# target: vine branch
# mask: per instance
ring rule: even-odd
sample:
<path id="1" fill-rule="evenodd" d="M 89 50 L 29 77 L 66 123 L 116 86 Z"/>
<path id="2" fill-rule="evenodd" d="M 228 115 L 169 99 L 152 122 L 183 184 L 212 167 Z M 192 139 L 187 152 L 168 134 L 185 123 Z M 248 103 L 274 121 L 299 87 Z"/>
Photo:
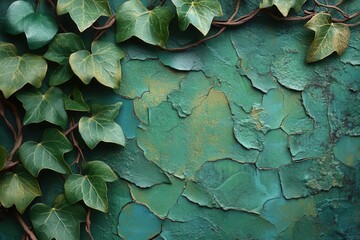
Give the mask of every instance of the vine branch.
<path id="1" fill-rule="evenodd" d="M 22 218 L 18 211 L 15 210 L 15 216 L 17 220 L 22 227 L 25 232 L 27 235 L 28 236 L 29 236 L 31 240 L 37 240 L 37 237 L 35 235 L 30 229 Z"/>

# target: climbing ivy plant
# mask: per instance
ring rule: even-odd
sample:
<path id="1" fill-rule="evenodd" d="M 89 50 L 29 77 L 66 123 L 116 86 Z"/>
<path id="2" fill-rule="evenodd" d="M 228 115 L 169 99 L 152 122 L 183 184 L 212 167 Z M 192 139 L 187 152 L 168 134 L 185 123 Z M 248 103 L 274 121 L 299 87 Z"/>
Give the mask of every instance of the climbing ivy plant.
<path id="1" fill-rule="evenodd" d="M 350 36 L 350 28 L 360 25 L 356 18 L 360 16 L 360 12 L 347 13 L 341 7 L 345 1 L 340 0 L 329 3 L 318 0 L 251 0 L 258 6 L 245 14 L 242 10 L 241 0 L 236 1 L 232 14 L 225 17 L 224 8 L 228 8 L 228 1 L 208 0 L 153 0 L 147 1 L 133 0 L 121 1 L 114 12 L 108 0 L 19 0 L 13 2 L 8 8 L 1 31 L 14 36 L 8 38 L 11 42 L 0 42 L 0 64 L 2 68 L 0 75 L 0 115 L 3 123 L 13 137 L 13 145 L 10 150 L 0 145 L 0 211 L 9 212 L 13 209 L 16 217 L 30 239 L 80 239 L 80 222 L 86 222 L 86 229 L 91 239 L 90 218 L 91 210 L 108 212 L 107 182 L 114 182 L 118 178 L 111 168 L 105 163 L 96 159 L 87 159 L 83 153 L 84 145 L 90 151 L 96 148 L 100 142 L 125 146 L 125 138 L 121 127 L 114 121 L 121 107 L 121 102 L 105 105 L 94 102 L 90 103 L 83 95 L 86 90 L 85 86 L 96 80 L 102 86 L 113 89 L 119 88 L 121 83 L 121 59 L 125 57 L 120 44 L 135 36 L 147 44 L 158 46 L 165 51 L 176 51 L 185 50 L 218 36 L 228 28 L 240 26 L 260 15 L 269 17 L 275 21 L 306 21 L 305 27 L 315 32 L 314 38 L 309 47 L 306 59 L 308 63 L 319 61 L 335 52 L 340 55 L 346 50 Z M 49 206 L 36 200 L 42 193 L 38 176 L 45 169 L 60 175 L 64 180 L 64 191 L 55 200 L 53 205 Z M 203 36 L 188 45 L 169 48 L 167 44 L 170 33 L 169 26 L 175 22 L 182 31 L 196 30 Z M 39 125 L 43 130 L 41 139 L 24 139 L 23 134 L 34 125 Z M 106 31 L 114 31 L 117 44 L 100 40 Z M 21 215 L 28 210 L 33 228 L 29 228 Z M 26 45 L 19 44 L 17 40 L 20 34 L 25 35 Z M 64 84 L 78 79 L 83 85 L 72 87 L 79 84 Z M 93 33 L 93 39 L 89 44 L 88 37 Z"/>

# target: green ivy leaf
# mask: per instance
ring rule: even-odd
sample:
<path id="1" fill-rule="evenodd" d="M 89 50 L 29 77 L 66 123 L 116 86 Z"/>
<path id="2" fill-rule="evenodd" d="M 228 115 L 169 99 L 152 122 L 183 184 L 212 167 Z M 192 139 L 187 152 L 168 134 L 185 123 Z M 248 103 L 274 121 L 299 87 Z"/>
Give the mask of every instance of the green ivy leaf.
<path id="1" fill-rule="evenodd" d="M 47 129 L 44 133 L 41 142 L 37 143 L 38 142 L 29 141 L 22 144 L 18 151 L 20 160 L 26 169 L 36 178 L 42 169 L 50 169 L 56 172 L 63 173 L 63 174 L 72 172 L 71 171 L 68 165 L 65 161 L 63 155 L 68 152 L 72 150 L 72 145 L 64 135 L 56 129 Z"/>
<path id="2" fill-rule="evenodd" d="M 180 29 L 185 30 L 191 23 L 195 27 L 205 36 L 209 32 L 213 18 L 216 16 L 223 16 L 222 9 L 220 3 L 216 0 L 172 0 L 172 1 L 176 7 L 179 20 Z"/>
<path id="3" fill-rule="evenodd" d="M 267 8 L 273 6 L 274 4 L 285 18 L 288 14 L 291 8 L 295 9 L 295 11 L 299 11 L 300 10 L 302 6 L 307 0 L 263 0 L 260 4 L 259 8 Z"/>
<path id="4" fill-rule="evenodd" d="M 22 56 L 17 56 L 17 51 L 16 47 L 12 44 L 8 43 L 0 42 L 0 65 L 2 68 L 0 75 L 0 89 L 3 93 L 6 99 L 7 98 L 20 89 L 27 83 L 29 83 L 36 87 L 40 87 L 43 79 L 44 79 L 47 71 L 47 64 L 45 60 L 40 56 L 35 55 L 31 54 L 25 54 Z"/>
<path id="5" fill-rule="evenodd" d="M 64 100 L 65 108 L 67 110 L 73 111 L 88 112 L 90 109 L 87 103 L 84 101 L 83 96 L 79 89 L 77 88 L 76 87 L 70 96 L 66 96 Z"/>
<path id="6" fill-rule="evenodd" d="M 108 165 L 101 161 L 92 161 L 87 163 L 84 168 L 84 175 L 70 175 L 67 179 L 64 186 L 65 190 L 65 194 L 69 202 L 73 204 L 81 200 L 83 200 L 85 204 L 91 208 L 96 209 L 103 212 L 107 212 L 108 208 L 107 189 L 106 182 L 113 182 L 118 178 Z"/>
<path id="7" fill-rule="evenodd" d="M 21 213 L 23 213 L 27 207 L 33 200 L 36 197 L 41 195 L 41 191 L 38 183 L 36 179 L 28 173 L 25 169 L 21 167 L 17 167 L 15 172 L 8 172 L 4 174 L 0 174 L 0 201 L 3 206 L 7 208 L 12 207 L 10 206 L 15 205 L 17 210 Z"/>
<path id="8" fill-rule="evenodd" d="M 315 33 L 315 37 L 308 50 L 306 61 L 309 62 L 314 62 L 322 59 L 328 56 L 334 52 L 340 55 L 344 52 L 348 45 L 350 37 L 350 31 L 348 26 L 344 24 L 340 23 L 331 23 L 331 15 L 324 13 L 319 13 L 310 19 L 305 25 L 305 27 L 314 31 Z"/>
<path id="9" fill-rule="evenodd" d="M 79 122 L 79 131 L 87 146 L 91 149 L 95 148 L 100 141 L 114 143 L 120 145 L 125 146 L 125 137 L 121 127 L 116 123 L 114 121 L 115 117 L 117 116 L 122 105 L 123 104 L 119 102 L 112 105 L 103 105 L 93 104 L 91 107 L 92 117 L 82 117 Z"/>
<path id="10" fill-rule="evenodd" d="M 125 56 L 123 51 L 114 44 L 107 42 L 103 42 L 97 41 L 92 43 L 91 47 L 92 53 L 85 50 L 78 51 L 70 55 L 69 61 L 73 71 L 85 84 L 89 84 L 92 78 L 94 77 L 102 84 L 111 88 L 119 88 L 120 84 L 121 76 L 121 69 L 120 60 Z"/>
<path id="11" fill-rule="evenodd" d="M 85 221 L 86 215 L 85 209 L 79 204 L 75 205 L 70 205 L 66 200 L 64 195 L 61 195 L 56 198 L 53 208 L 41 203 L 36 204 L 31 208 L 30 213 L 30 218 L 34 228 L 37 236 L 41 239 L 60 239 L 75 240 L 80 239 L 80 223 Z"/>
<path id="12" fill-rule="evenodd" d="M 89 27 L 101 16 L 110 16 L 111 12 L 108 0 L 59 0 L 57 3 L 57 13 L 60 15 L 67 13 L 69 13 L 71 17 L 76 24 L 81 33 L 82 32 Z"/>
<path id="13" fill-rule="evenodd" d="M 49 16 L 42 13 L 35 13 L 33 6 L 29 2 L 21 1 L 17 1 L 12 3 L 8 9 L 5 18 L 5 29 L 8 33 L 13 34 L 19 34 L 23 32 L 25 33 L 30 50 L 31 49 L 36 49 L 45 46 L 54 37 L 58 30 L 58 25 L 55 19 Z"/>
<path id="14" fill-rule="evenodd" d="M 4 147 L 0 145 L 0 171 L 2 170 L 6 163 L 8 157 L 8 153 L 6 149 Z"/>
<path id="15" fill-rule="evenodd" d="M 119 42 L 125 41 L 133 36 L 137 37 L 145 42 L 153 45 L 157 45 L 165 48 L 169 33 L 168 27 L 171 20 L 174 16 L 169 7 L 163 6 L 159 6 L 149 11 L 139 0 L 131 0 L 126 2 L 121 5 L 116 13 L 116 20 L 117 24 L 116 33 L 116 41 Z"/>
<path id="16" fill-rule="evenodd" d="M 49 84 L 52 86 L 56 86 L 61 84 L 69 80 L 73 76 L 73 72 L 71 69 L 69 62 L 69 58 L 71 54 L 80 50 L 84 50 L 85 48 L 84 44 L 81 38 L 77 35 L 73 33 L 63 33 L 61 34 L 57 34 L 51 42 L 48 51 L 44 54 L 44 58 L 57 63 L 61 65 L 55 70 L 55 71 L 50 78 Z"/>
<path id="17" fill-rule="evenodd" d="M 44 94 L 37 90 L 19 92 L 15 96 L 23 103 L 23 107 L 27 110 L 24 118 L 24 125 L 32 123 L 37 123 L 45 121 L 58 125 L 65 129 L 68 119 L 64 106 L 63 97 L 63 93 L 60 89 L 52 87 L 47 90 Z"/>

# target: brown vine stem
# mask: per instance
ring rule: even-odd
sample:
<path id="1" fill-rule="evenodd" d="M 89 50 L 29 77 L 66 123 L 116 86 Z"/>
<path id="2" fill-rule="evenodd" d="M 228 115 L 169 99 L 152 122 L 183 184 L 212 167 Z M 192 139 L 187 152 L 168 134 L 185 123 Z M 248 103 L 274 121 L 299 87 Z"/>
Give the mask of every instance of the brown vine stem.
<path id="1" fill-rule="evenodd" d="M 355 13 L 351 15 L 350 14 L 347 18 L 341 19 L 339 19 L 333 18 L 332 21 L 338 23 L 344 23 L 353 19 L 359 16 L 360 16 L 360 11 L 359 11 Z"/>
<path id="2" fill-rule="evenodd" d="M 106 22 L 103 26 L 100 27 L 92 26 L 93 29 L 97 30 L 96 34 L 95 32 L 95 36 L 93 40 L 93 41 L 97 41 L 105 32 L 105 30 L 113 26 L 115 23 L 116 22 L 115 15 L 112 15 Z"/>
<path id="3" fill-rule="evenodd" d="M 226 30 L 227 27 L 225 26 L 223 26 L 218 32 L 213 35 L 202 39 L 194 43 L 183 47 L 173 48 L 165 48 L 165 50 L 172 51 L 182 51 L 199 45 L 204 42 L 212 39 L 217 37 Z M 232 22 L 239 10 L 241 0 L 238 0 L 236 6 L 234 13 L 231 16 L 227 21 L 228 22 Z"/>
<path id="4" fill-rule="evenodd" d="M 78 123 L 74 123 L 72 122 L 70 127 L 64 134 L 66 137 L 68 135 L 77 128 L 78 128 Z"/>
<path id="5" fill-rule="evenodd" d="M 31 240 L 37 240 L 37 238 L 27 225 L 22 218 L 18 211 L 15 210 L 15 216 L 17 220 L 20 224 L 24 230 L 26 234 L 30 237 Z"/>
<path id="6" fill-rule="evenodd" d="M 295 17 L 280 17 L 274 14 L 268 10 L 265 9 L 264 11 L 271 17 L 276 20 L 283 21 L 299 21 L 308 20 L 312 18 L 313 16 L 317 14 L 317 12 L 307 12 L 307 11 L 304 13 L 308 15 L 300 17 L 299 16 Z"/>
<path id="7" fill-rule="evenodd" d="M 348 18 L 349 16 L 349 14 L 348 14 L 338 7 L 339 6 L 334 5 L 330 5 L 321 3 L 317 0 L 312 0 L 316 3 L 315 4 L 321 7 L 330 8 L 336 10 L 342 14 L 345 18 Z"/>
<path id="8" fill-rule="evenodd" d="M 12 125 L 12 124 L 8 119 L 5 114 L 5 110 L 3 105 L 0 100 L 0 116 L 1 116 L 12 133 L 14 140 L 16 139 L 17 134 L 15 129 Z M 0 99 L 3 100 L 3 98 Z"/>
<path id="9" fill-rule="evenodd" d="M 86 224 L 85 229 L 89 236 L 90 240 L 94 240 L 94 239 L 91 233 L 91 209 L 89 208 L 87 212 L 86 220 Z"/>

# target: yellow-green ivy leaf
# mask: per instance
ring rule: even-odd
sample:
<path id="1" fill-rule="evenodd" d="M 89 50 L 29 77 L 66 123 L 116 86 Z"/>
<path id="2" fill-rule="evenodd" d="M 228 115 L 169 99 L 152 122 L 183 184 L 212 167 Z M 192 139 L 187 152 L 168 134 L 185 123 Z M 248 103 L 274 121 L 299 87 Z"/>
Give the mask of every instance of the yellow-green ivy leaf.
<path id="1" fill-rule="evenodd" d="M 122 4 L 119 8 L 116 14 L 116 20 L 117 24 L 116 31 L 116 41 L 119 42 L 125 41 L 133 36 L 137 37 L 147 43 L 160 46 L 165 47 L 169 35 L 169 31 L 168 29 L 169 23 L 174 16 L 169 7 L 163 6 L 159 6 L 149 11 L 139 0 L 131 0 Z"/>
<path id="2" fill-rule="evenodd" d="M 112 105 L 101 105 L 95 104 L 91 105 L 92 117 L 82 117 L 79 122 L 79 131 L 87 146 L 91 149 L 95 148 L 99 142 L 108 142 L 117 144 L 125 147 L 125 137 L 121 127 L 116 123 L 114 121 L 115 117 L 118 115 L 120 108 L 123 105 L 119 102 Z"/>
<path id="3" fill-rule="evenodd" d="M 205 37 L 210 29 L 212 20 L 216 16 L 223 16 L 222 9 L 220 3 L 216 0 L 171 0 L 176 7 L 179 20 L 180 29 L 184 30 L 191 24 L 197 28 Z"/>
<path id="4" fill-rule="evenodd" d="M 111 12 L 108 0 L 59 0 L 57 3 L 57 13 L 60 15 L 67 13 L 69 13 L 71 17 L 76 24 L 81 33 L 88 28 L 101 16 L 110 16 Z"/>
<path id="5" fill-rule="evenodd" d="M 65 108 L 66 110 L 83 112 L 87 112 L 91 109 L 85 101 L 81 92 L 78 88 L 75 88 L 71 94 L 70 96 L 66 96 L 64 99 Z"/>
<path id="6" fill-rule="evenodd" d="M 348 45 L 350 37 L 350 31 L 348 26 L 342 23 L 332 23 L 331 19 L 331 15 L 324 13 L 319 13 L 310 19 L 305 25 L 305 27 L 314 31 L 315 35 L 314 39 L 309 48 L 306 59 L 307 62 L 313 62 L 318 61 L 326 57 L 335 52 L 340 55 L 344 52 Z"/>
<path id="7" fill-rule="evenodd" d="M 47 129 L 44 133 L 41 142 L 28 141 L 22 144 L 19 150 L 19 157 L 21 162 L 28 171 L 36 178 L 42 169 L 50 169 L 57 172 L 65 174 L 66 173 L 70 173 L 71 171 L 68 165 L 65 161 L 63 155 L 68 152 L 72 150 L 72 145 L 64 135 L 56 129 Z"/>
<path id="8" fill-rule="evenodd" d="M 120 61 L 124 56 L 124 52 L 118 47 L 114 44 L 107 42 L 96 41 L 92 43 L 91 48 L 92 53 L 85 50 L 78 51 L 70 55 L 69 61 L 71 67 L 73 71 L 85 84 L 89 84 L 92 78 L 96 78 L 98 82 L 106 86 L 114 89 L 119 88 L 121 79 L 121 68 Z"/>
<path id="9" fill-rule="evenodd" d="M 30 83 L 32 85 L 36 87 L 40 87 L 42 82 L 45 77 L 47 70 L 47 64 L 43 57 L 37 55 L 31 54 L 25 54 L 22 56 L 18 56 L 16 47 L 12 44 L 3 42 L 0 42 L 0 65 L 2 69 L 0 73 L 0 89 L 6 98 L 10 97 L 14 93 L 23 87 L 26 83 Z"/>
<path id="10" fill-rule="evenodd" d="M 38 183 L 36 179 L 28 173 L 25 169 L 21 167 L 17 167 L 16 172 L 8 172 L 4 174 L 0 174 L 0 203 L 6 208 L 8 208 L 15 204 L 17 210 L 21 213 L 23 213 L 29 204 L 32 202 L 34 198 L 41 195 L 41 191 Z"/>
<path id="11" fill-rule="evenodd" d="M 18 92 L 16 96 L 23 104 L 24 108 L 26 109 L 26 113 L 24 119 L 24 125 L 32 123 L 38 123 L 44 121 L 46 121 L 62 127 L 64 130 L 68 121 L 68 117 L 64 107 L 63 96 L 63 92 L 58 88 L 51 87 L 44 94 L 37 90 Z"/>
<path id="12" fill-rule="evenodd" d="M 296 11 L 298 11 L 300 10 L 302 6 L 307 0 L 263 0 L 260 4 L 260 8 L 267 8 L 273 6 L 274 4 L 285 18 L 288 14 L 291 8 L 292 8 Z"/>
<path id="13" fill-rule="evenodd" d="M 30 213 L 30 218 L 34 228 L 37 236 L 40 239 L 53 239 L 76 240 L 80 239 L 80 223 L 85 221 L 86 215 L 85 209 L 79 204 L 74 205 L 70 205 L 66 200 L 65 195 L 59 195 L 56 199 L 53 207 L 50 207 L 44 204 L 40 203 L 36 204 L 31 208 Z"/>
<path id="14" fill-rule="evenodd" d="M 71 204 L 73 204 L 81 200 L 83 200 L 86 205 L 92 208 L 103 212 L 107 212 L 108 208 L 107 189 L 106 182 L 113 182 L 118 178 L 115 174 L 107 164 L 101 161 L 92 161 L 85 164 L 83 171 L 83 175 L 77 174 L 70 175 L 67 179 L 64 186 L 65 192 L 66 197 Z"/>

